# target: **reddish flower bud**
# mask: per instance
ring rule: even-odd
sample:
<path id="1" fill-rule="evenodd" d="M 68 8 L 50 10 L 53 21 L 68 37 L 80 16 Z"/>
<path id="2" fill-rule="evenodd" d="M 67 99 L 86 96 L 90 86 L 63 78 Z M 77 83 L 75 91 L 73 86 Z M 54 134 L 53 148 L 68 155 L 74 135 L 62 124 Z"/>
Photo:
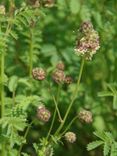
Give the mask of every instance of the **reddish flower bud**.
<path id="1" fill-rule="evenodd" d="M 90 21 L 86 21 L 82 23 L 80 28 L 81 32 L 86 34 L 87 33 L 93 30 L 93 26 L 91 22 Z"/>
<path id="2" fill-rule="evenodd" d="M 51 116 L 51 114 L 49 110 L 44 107 L 46 106 L 42 105 L 38 107 L 37 114 L 38 119 L 39 119 L 44 122 L 48 122 Z"/>
<path id="3" fill-rule="evenodd" d="M 59 70 L 64 70 L 65 68 L 65 67 L 64 63 L 60 62 L 56 65 L 56 68 Z"/>
<path id="4" fill-rule="evenodd" d="M 57 83 L 61 83 L 64 82 L 65 75 L 63 71 L 61 70 L 56 70 L 53 74 L 52 76 L 53 80 Z"/>
<path id="5" fill-rule="evenodd" d="M 66 84 L 70 84 L 74 81 L 73 80 L 71 76 L 66 76 L 64 80 L 64 81 Z"/>
<path id="6" fill-rule="evenodd" d="M 46 75 L 45 71 L 41 68 L 34 68 L 32 72 L 33 78 L 37 80 L 44 80 Z"/>

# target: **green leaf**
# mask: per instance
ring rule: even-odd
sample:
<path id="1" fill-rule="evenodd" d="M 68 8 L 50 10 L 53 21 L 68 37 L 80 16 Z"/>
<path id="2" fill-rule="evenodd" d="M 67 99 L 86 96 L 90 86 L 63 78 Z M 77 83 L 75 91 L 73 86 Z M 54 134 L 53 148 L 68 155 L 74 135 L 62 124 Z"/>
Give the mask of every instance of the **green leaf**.
<path id="1" fill-rule="evenodd" d="M 113 135 L 109 132 L 105 132 L 105 135 L 108 142 L 113 142 L 114 140 Z"/>
<path id="2" fill-rule="evenodd" d="M 107 84 L 107 86 L 115 95 L 117 92 L 117 91 L 114 85 L 115 84 Z"/>
<path id="3" fill-rule="evenodd" d="M 16 89 L 18 80 L 18 77 L 16 76 L 12 76 L 9 80 L 8 87 L 11 92 L 12 92 Z"/>
<path id="4" fill-rule="evenodd" d="M 110 156 L 117 156 L 117 142 L 114 142 L 111 146 L 111 152 Z"/>
<path id="5" fill-rule="evenodd" d="M 18 80 L 18 83 L 23 84 L 30 88 L 31 86 L 31 85 L 28 80 L 29 79 L 21 78 Z"/>
<path id="6" fill-rule="evenodd" d="M 114 94 L 113 101 L 113 109 L 116 109 L 117 111 L 117 93 L 115 96 Z"/>
<path id="7" fill-rule="evenodd" d="M 38 145 L 35 143 L 33 143 L 33 146 L 37 154 L 39 147 L 38 149 Z"/>
<path id="8" fill-rule="evenodd" d="M 108 156 L 110 149 L 110 145 L 109 144 L 105 142 L 104 145 L 104 147 L 103 152 L 104 156 Z"/>
<path id="9" fill-rule="evenodd" d="M 18 39 L 18 35 L 14 32 L 16 31 L 11 31 L 10 34 L 16 41 Z"/>
<path id="10" fill-rule="evenodd" d="M 70 0 L 70 7 L 71 13 L 76 14 L 79 12 L 80 8 L 80 1 L 76 0 Z"/>
<path id="11" fill-rule="evenodd" d="M 113 96 L 113 93 L 109 91 L 101 91 L 103 92 L 99 92 L 98 95 L 99 97 L 112 96 Z"/>
<path id="12" fill-rule="evenodd" d="M 95 11 L 94 13 L 93 11 L 93 15 L 98 25 L 98 26 L 102 28 L 103 27 L 102 18 L 101 14 L 99 12 Z"/>
<path id="13" fill-rule="evenodd" d="M 98 131 L 94 132 L 94 135 L 101 139 L 101 140 L 105 141 L 105 136 L 104 132 L 103 132 Z"/>
<path id="14" fill-rule="evenodd" d="M 98 141 L 94 141 L 90 143 L 87 145 L 87 149 L 88 151 L 92 150 L 96 148 L 104 143 L 103 141 L 97 140 Z"/>

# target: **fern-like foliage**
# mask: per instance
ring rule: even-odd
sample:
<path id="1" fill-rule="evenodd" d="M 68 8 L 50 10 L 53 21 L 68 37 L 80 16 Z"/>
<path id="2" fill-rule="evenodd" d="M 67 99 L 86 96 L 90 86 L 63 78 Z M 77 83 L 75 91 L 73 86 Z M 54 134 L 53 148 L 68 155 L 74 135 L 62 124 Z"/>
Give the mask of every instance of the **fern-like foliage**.
<path id="1" fill-rule="evenodd" d="M 53 148 L 51 145 L 52 144 L 48 144 L 50 143 L 45 139 L 47 138 L 43 138 L 41 139 L 40 140 L 40 144 L 38 145 L 34 143 L 33 146 L 36 152 L 37 156 L 53 156 L 54 155 Z"/>
<path id="2" fill-rule="evenodd" d="M 105 156 L 109 156 L 109 155 L 113 156 L 117 156 L 117 143 L 114 139 L 112 134 L 109 132 L 94 132 L 94 135 L 98 137 L 100 140 L 97 140 L 92 142 L 87 145 L 87 150 L 89 151 L 94 149 L 102 145 L 103 145 L 103 155 Z"/>
<path id="3" fill-rule="evenodd" d="M 20 136 L 19 136 L 18 132 L 21 131 L 23 131 L 26 126 L 27 126 L 26 121 L 26 119 L 25 118 L 13 117 L 4 117 L 0 119 L 0 126 L 2 129 L 3 132 L 5 132 L 1 134 L 1 138 L 4 138 L 4 140 L 8 141 L 6 142 L 10 144 L 10 148 L 11 147 L 15 146 L 13 145 L 16 144 L 20 145 L 22 141 L 22 137 Z"/>

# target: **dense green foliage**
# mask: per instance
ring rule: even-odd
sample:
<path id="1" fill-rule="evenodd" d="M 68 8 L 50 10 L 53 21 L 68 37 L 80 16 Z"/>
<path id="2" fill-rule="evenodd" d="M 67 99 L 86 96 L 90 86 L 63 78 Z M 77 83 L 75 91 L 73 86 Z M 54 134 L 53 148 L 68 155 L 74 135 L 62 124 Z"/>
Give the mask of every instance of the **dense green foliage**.
<path id="1" fill-rule="evenodd" d="M 2 151 L 1 156 L 17 156 L 17 151 L 21 148 L 23 156 L 44 156 L 43 151 L 48 143 L 46 137 L 49 130 L 52 118 L 46 123 L 40 122 L 37 118 L 37 108 L 42 102 L 51 112 L 52 117 L 55 109 L 55 105 L 53 101 L 53 96 L 57 97 L 57 84 L 53 82 L 51 76 L 58 62 L 61 61 L 65 63 L 65 73 L 73 78 L 73 83 L 68 86 L 64 83 L 61 87 L 59 98 L 59 106 L 61 117 L 63 118 L 67 109 L 75 87 L 78 75 L 80 70 L 81 58 L 74 53 L 74 49 L 77 36 L 79 32 L 78 29 L 82 21 L 90 20 L 93 24 L 96 31 L 98 31 L 100 38 L 100 48 L 91 61 L 85 61 L 84 68 L 78 94 L 67 120 L 63 128 L 64 129 L 68 126 L 69 122 L 75 117 L 80 110 L 85 109 L 90 110 L 93 114 L 93 122 L 90 124 L 81 123 L 77 118 L 70 128 L 70 131 L 76 132 L 77 139 L 74 144 L 67 143 L 63 138 L 59 141 L 59 136 L 51 136 L 52 144 L 47 146 L 48 156 L 55 154 L 57 156 L 63 155 L 72 156 L 90 156 L 101 155 L 108 156 L 110 151 L 112 156 L 117 156 L 117 103 L 117 43 L 117 18 L 116 14 L 117 6 L 117 0 L 55 0 L 53 7 L 49 7 L 45 6 L 42 0 L 41 1 L 41 6 L 37 7 L 34 4 L 35 1 L 27 0 L 1 0 L 0 5 L 4 5 L 6 9 L 6 15 L 0 15 L 0 87 L 0 100 L 1 108 L 0 131 L 0 150 Z M 47 76 L 46 80 L 42 81 L 37 81 L 32 78 L 32 69 L 35 67 L 41 67 L 46 70 Z M 57 114 L 56 119 L 52 131 L 52 135 L 56 131 L 60 123 Z M 104 153 L 101 148 L 95 148 L 101 145 L 104 145 Z M 25 136 L 27 128 L 28 125 L 29 133 Z M 95 134 L 100 139 L 96 142 Z M 6 106 L 3 108 L 2 102 Z M 94 136 L 92 133 L 96 131 Z M 87 147 L 91 151 L 87 151 Z M 1 150 L 5 148 L 5 152 Z M 3 62 L 3 56 L 5 62 Z"/>

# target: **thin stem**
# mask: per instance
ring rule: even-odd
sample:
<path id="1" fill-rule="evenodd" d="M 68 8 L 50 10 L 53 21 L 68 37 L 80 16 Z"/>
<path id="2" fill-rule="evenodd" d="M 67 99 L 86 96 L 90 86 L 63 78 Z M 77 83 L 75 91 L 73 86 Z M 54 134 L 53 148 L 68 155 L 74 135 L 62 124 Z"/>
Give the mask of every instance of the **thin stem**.
<path id="1" fill-rule="evenodd" d="M 34 121 L 32 121 L 28 126 L 25 132 L 23 139 L 26 140 L 27 136 L 32 125 Z M 18 153 L 18 155 L 16 156 L 20 156 L 23 146 L 25 143 L 22 143 L 20 146 Z"/>
<path id="2" fill-rule="evenodd" d="M 13 89 L 12 97 L 13 101 L 13 106 L 15 106 L 15 89 Z"/>
<path id="3" fill-rule="evenodd" d="M 63 136 L 71 126 L 73 123 L 78 117 L 79 116 L 75 116 L 71 121 L 66 128 L 62 133 L 61 136 Z"/>
<path id="4" fill-rule="evenodd" d="M 32 78 L 32 74 L 33 62 L 33 46 L 32 39 L 33 41 L 32 34 L 32 30 L 30 30 L 30 45 L 29 58 L 29 74 L 30 80 Z"/>
<path id="5" fill-rule="evenodd" d="M 1 117 L 5 116 L 4 115 L 4 53 L 2 53 L 1 56 Z"/>
<path id="6" fill-rule="evenodd" d="M 4 97 L 5 99 L 4 94 L 4 77 L 5 63 L 5 51 L 1 53 L 1 59 L 0 64 L 1 62 L 0 66 L 1 64 L 1 70 L 0 74 L 1 80 L 0 92 L 1 106 L 1 118 L 4 117 L 5 108 L 4 101 Z M 4 40 L 6 43 L 6 38 L 8 35 L 11 29 L 11 23 L 9 22 L 7 26 L 6 31 L 4 37 L 3 41 Z M 5 145 L 3 142 L 2 147 L 2 153 L 1 151 L 2 155 L 3 156 L 5 156 L 6 151 L 5 150 Z"/>
<path id="7" fill-rule="evenodd" d="M 74 90 L 72 99 L 70 104 L 67 110 L 62 123 L 61 123 L 59 127 L 55 133 L 55 135 L 58 134 L 63 127 L 67 118 L 73 104 L 76 98 L 78 91 L 81 78 L 83 70 L 84 64 L 84 59 L 83 57 L 81 64 L 80 70 L 77 82 L 75 90 Z"/>
<path id="8" fill-rule="evenodd" d="M 58 104 L 54 96 L 52 95 L 55 106 L 56 110 L 58 114 L 59 120 L 61 123 L 63 121 L 61 116 L 60 113 L 58 106 Z"/>
<path id="9" fill-rule="evenodd" d="M 55 107 L 55 109 L 52 121 L 50 127 L 50 128 L 47 135 L 46 140 L 48 139 L 52 130 L 55 120 L 56 115 L 57 113 L 57 109 Z M 57 95 L 56 102 L 57 107 L 58 106 L 59 98 L 61 86 L 62 85 L 58 85 Z"/>
<path id="10" fill-rule="evenodd" d="M 55 109 L 52 121 L 50 127 L 50 128 L 47 135 L 46 139 L 47 141 L 49 137 L 53 127 L 56 115 L 56 107 Z"/>

